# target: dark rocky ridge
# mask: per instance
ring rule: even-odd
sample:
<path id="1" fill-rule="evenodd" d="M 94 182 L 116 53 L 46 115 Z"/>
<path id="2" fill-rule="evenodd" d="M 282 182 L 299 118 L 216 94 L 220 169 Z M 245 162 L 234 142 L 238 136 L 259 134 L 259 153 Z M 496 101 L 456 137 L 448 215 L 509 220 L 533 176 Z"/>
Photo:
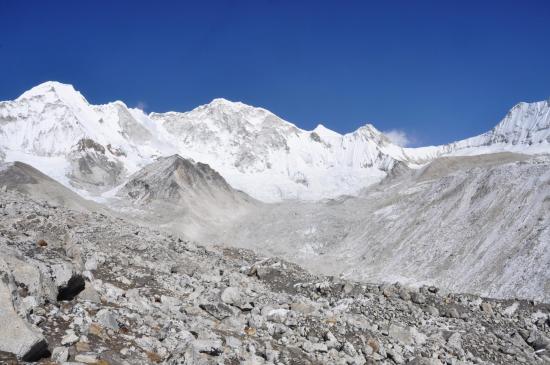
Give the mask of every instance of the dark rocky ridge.
<path id="1" fill-rule="evenodd" d="M 194 162 L 177 155 L 163 157 L 129 177 L 129 180 L 116 195 L 123 197 L 129 197 L 135 201 L 148 202 L 154 200 L 163 200 L 173 202 L 177 202 L 200 195 L 208 196 L 215 198 L 221 194 L 230 195 L 236 198 L 238 193 L 229 185 L 221 175 L 207 164 Z"/>

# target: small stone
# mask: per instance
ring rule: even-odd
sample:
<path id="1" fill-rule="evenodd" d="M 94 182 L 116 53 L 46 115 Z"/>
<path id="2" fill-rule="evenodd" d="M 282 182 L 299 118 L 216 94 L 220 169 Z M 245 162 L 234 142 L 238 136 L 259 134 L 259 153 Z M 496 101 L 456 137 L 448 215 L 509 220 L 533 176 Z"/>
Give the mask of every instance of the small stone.
<path id="1" fill-rule="evenodd" d="M 447 341 L 448 346 L 449 346 L 454 349 L 459 350 L 463 349 L 462 348 L 462 341 L 460 333 L 456 332 L 452 334 Z"/>
<path id="2" fill-rule="evenodd" d="M 314 351 L 313 345 L 310 341 L 306 340 L 299 346 L 306 352 L 309 353 L 313 353 Z"/>
<path id="3" fill-rule="evenodd" d="M 79 337 L 75 335 L 75 334 L 72 330 L 68 330 L 67 332 L 66 330 L 66 334 L 61 340 L 61 344 L 64 345 L 71 345 L 75 343 L 79 340 Z"/>
<path id="4" fill-rule="evenodd" d="M 118 330 L 119 328 L 118 320 L 117 316 L 107 309 L 101 309 L 96 315 L 95 317 L 98 323 L 102 325 L 103 327 L 108 328 L 114 330 Z"/>
<path id="5" fill-rule="evenodd" d="M 97 355 L 95 354 L 77 354 L 75 357 L 75 361 L 80 362 L 86 364 L 96 364 L 97 362 Z"/>
<path id="6" fill-rule="evenodd" d="M 84 301 L 88 301 L 94 303 L 101 303 L 101 299 L 100 296 L 96 290 L 91 286 L 89 282 L 87 282 L 86 281 L 84 290 L 78 294 L 78 298 L 79 298 Z"/>
<path id="7" fill-rule="evenodd" d="M 248 327 L 248 326 L 244 328 L 244 330 L 245 334 L 249 336 L 253 336 L 256 335 L 256 328 L 252 327 Z"/>
<path id="8" fill-rule="evenodd" d="M 233 349 L 239 349 L 241 346 L 242 348 L 242 340 L 241 342 L 238 338 L 231 336 L 229 336 L 225 338 L 226 347 L 227 346 Z"/>
<path id="9" fill-rule="evenodd" d="M 308 314 L 310 314 L 315 311 L 315 307 L 312 305 L 307 304 L 299 302 L 295 303 L 292 303 L 290 307 L 292 311 L 293 311 L 307 315 Z"/>
<path id="10" fill-rule="evenodd" d="M 500 349 L 501 352 L 505 354 L 511 355 L 515 355 L 518 353 L 518 349 L 515 348 L 511 346 L 502 346 Z"/>
<path id="11" fill-rule="evenodd" d="M 502 311 L 502 314 L 505 316 L 511 317 L 516 311 L 518 309 L 519 305 L 519 303 L 517 302 L 515 302 L 509 306 Z"/>
<path id="12" fill-rule="evenodd" d="M 405 363 L 405 361 L 401 353 L 397 351 L 394 349 L 388 349 L 387 352 L 388 357 L 393 360 L 396 364 L 401 364 Z"/>
<path id="13" fill-rule="evenodd" d="M 411 296 L 408 290 L 402 288 L 399 293 L 399 296 L 402 300 L 407 301 L 411 300 Z"/>
<path id="14" fill-rule="evenodd" d="M 158 353 L 150 351 L 147 351 L 146 353 L 147 357 L 151 363 L 158 363 L 162 362 L 162 359 Z"/>
<path id="15" fill-rule="evenodd" d="M 416 304 L 422 304 L 426 302 L 426 298 L 425 297 L 422 293 L 418 292 L 415 292 L 411 293 L 411 301 Z"/>
<path id="16" fill-rule="evenodd" d="M 56 347 L 52 350 L 51 359 L 53 361 L 59 364 L 67 361 L 69 356 L 69 350 L 67 347 L 61 346 L 60 347 Z"/>
<path id="17" fill-rule="evenodd" d="M 389 335 L 400 343 L 407 345 L 410 345 L 414 343 L 414 340 L 410 332 L 407 328 L 401 327 L 394 324 L 391 324 L 388 330 Z"/>
<path id="18" fill-rule="evenodd" d="M 439 290 L 440 289 L 434 286 L 431 286 L 427 288 L 429 292 L 434 294 L 438 293 Z"/>
<path id="19" fill-rule="evenodd" d="M 436 307 L 432 306 L 428 306 L 425 308 L 425 312 L 435 317 L 439 317 L 440 314 L 438 309 Z"/>
<path id="20" fill-rule="evenodd" d="M 350 282 L 346 282 L 343 287 L 343 289 L 342 289 L 345 294 L 348 295 L 354 290 L 355 286 Z"/>
<path id="21" fill-rule="evenodd" d="M 241 301 L 241 293 L 239 289 L 235 287 L 228 287 L 222 292 L 221 297 L 222 302 L 228 304 L 239 304 Z"/>
<path id="22" fill-rule="evenodd" d="M 494 314 L 493 309 L 490 303 L 486 302 L 483 302 L 481 305 L 481 310 L 488 315 L 492 316 Z"/>
<path id="23" fill-rule="evenodd" d="M 76 343 L 75 346 L 77 352 L 87 352 L 91 351 L 91 349 L 89 343 L 80 341 Z"/>
<path id="24" fill-rule="evenodd" d="M 289 310 L 282 308 L 277 308 L 279 309 L 274 309 L 270 310 L 267 314 L 267 320 L 273 322 L 280 323 L 284 323 L 286 319 L 289 312 Z"/>
<path id="25" fill-rule="evenodd" d="M 93 335 L 102 338 L 104 335 L 104 329 L 99 324 L 93 323 L 89 326 L 89 328 L 88 330 L 90 335 Z"/>
<path id="26" fill-rule="evenodd" d="M 455 307 L 449 307 L 445 312 L 446 317 L 453 318 L 457 319 L 460 318 L 460 315 L 458 311 Z"/>
<path id="27" fill-rule="evenodd" d="M 200 304 L 199 307 L 211 315 L 215 318 L 219 320 L 222 320 L 233 315 L 233 310 L 227 305 L 223 303 L 212 304 L 210 303 L 206 303 L 204 304 Z"/>
<path id="28" fill-rule="evenodd" d="M 223 346 L 221 340 L 212 340 L 208 339 L 206 340 L 197 340 L 193 341 L 192 345 L 195 350 L 200 353 L 205 353 L 213 356 L 217 356 L 223 353 Z"/>
<path id="29" fill-rule="evenodd" d="M 342 347 L 342 350 L 348 355 L 352 357 L 354 357 L 357 355 L 357 351 L 356 351 L 354 346 L 350 343 L 346 341 Z"/>
<path id="30" fill-rule="evenodd" d="M 415 365 L 442 365 L 441 361 L 437 359 L 433 358 L 415 357 L 415 358 L 411 360 L 406 364 Z"/>
<path id="31" fill-rule="evenodd" d="M 380 345 L 378 341 L 374 338 L 369 338 L 367 341 L 367 347 L 371 348 L 372 352 L 377 353 L 378 353 L 380 349 Z"/>
<path id="32" fill-rule="evenodd" d="M 320 352 L 324 353 L 328 352 L 328 348 L 327 344 L 323 343 L 314 343 L 313 345 L 312 343 L 312 348 L 313 352 Z"/>
<path id="33" fill-rule="evenodd" d="M 394 291 L 392 286 L 386 285 L 385 285 L 382 290 L 382 294 L 386 297 L 388 298 L 393 296 L 394 295 Z"/>

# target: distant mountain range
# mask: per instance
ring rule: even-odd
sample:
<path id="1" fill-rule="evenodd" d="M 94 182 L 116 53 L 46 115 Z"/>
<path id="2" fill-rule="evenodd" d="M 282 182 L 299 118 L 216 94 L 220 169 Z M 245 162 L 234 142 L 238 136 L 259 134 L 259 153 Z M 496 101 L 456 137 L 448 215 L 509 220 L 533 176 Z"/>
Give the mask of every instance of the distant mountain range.
<path id="1" fill-rule="evenodd" d="M 517 297 L 549 300 L 550 218 L 550 101 L 517 104 L 494 129 L 481 135 L 442 146 L 403 148 L 394 144 L 370 123 L 344 136 L 321 126 L 307 132 L 264 109 L 219 99 L 188 112 L 152 113 L 148 115 L 119 101 L 103 105 L 91 105 L 71 86 L 49 81 L 26 92 L 17 99 L 0 103 L 0 190 L 17 190 L 39 200 L 45 200 L 77 210 L 96 210 L 205 243 L 251 248 L 264 255 L 284 257 L 312 270 L 364 281 L 436 285 L 455 292 L 464 291 L 504 298 Z"/>
<path id="2" fill-rule="evenodd" d="M 305 131 L 264 109 L 222 99 L 218 99 L 187 112 L 152 113 L 147 115 L 118 101 L 103 105 L 92 105 L 70 85 L 47 81 L 31 89 L 12 101 L 0 102 L 0 160 L 25 162 L 37 168 L 84 196 L 98 199 L 115 194 L 118 189 L 129 181 L 131 175 L 159 158 L 176 154 L 208 165 L 221 174 L 232 187 L 262 201 L 269 202 L 291 199 L 312 200 L 357 194 L 366 187 L 380 181 L 399 166 L 417 168 L 440 156 L 475 155 L 507 151 L 527 154 L 550 153 L 550 100 L 532 103 L 520 103 L 513 107 L 496 127 L 484 134 L 446 145 L 416 148 L 403 148 L 394 144 L 372 125 L 368 124 L 351 133 L 342 135 L 320 125 L 312 131 Z"/>

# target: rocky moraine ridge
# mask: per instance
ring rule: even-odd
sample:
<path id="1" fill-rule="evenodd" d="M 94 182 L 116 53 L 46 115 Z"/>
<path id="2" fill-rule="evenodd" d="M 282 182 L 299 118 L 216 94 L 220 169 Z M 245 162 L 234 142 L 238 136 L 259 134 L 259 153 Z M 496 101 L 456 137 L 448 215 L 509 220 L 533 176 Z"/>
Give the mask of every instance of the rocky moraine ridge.
<path id="1" fill-rule="evenodd" d="M 205 248 L 164 233 L 135 225 L 124 220 L 99 213 L 78 212 L 29 198 L 13 191 L 2 191 L 0 197 L 0 364 L 12 364 L 34 361 L 41 363 L 120 364 L 338 364 L 550 364 L 550 305 L 531 301 L 493 300 L 472 295 L 443 293 L 434 287 L 408 288 L 397 285 L 374 285 L 312 275 L 293 264 L 274 258 L 261 258 L 249 251 L 233 248 Z"/>

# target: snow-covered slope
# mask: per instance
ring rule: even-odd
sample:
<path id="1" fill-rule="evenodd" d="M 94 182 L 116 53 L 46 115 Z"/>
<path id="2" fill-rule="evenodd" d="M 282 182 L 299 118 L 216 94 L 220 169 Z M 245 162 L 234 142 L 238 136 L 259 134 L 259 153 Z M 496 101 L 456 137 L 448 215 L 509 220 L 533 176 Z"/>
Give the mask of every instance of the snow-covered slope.
<path id="1" fill-rule="evenodd" d="M 368 124 L 351 133 L 341 135 L 320 125 L 312 131 L 305 131 L 264 109 L 219 99 L 188 112 L 153 113 L 148 116 L 138 109 L 131 109 L 119 101 L 103 105 L 92 105 L 71 86 L 53 82 L 46 82 L 26 92 L 14 101 L 0 102 L 0 159 L 29 163 L 84 195 L 98 196 L 126 182 L 129 176 L 158 157 L 176 154 L 208 164 L 221 173 L 230 185 L 258 199 L 270 202 L 288 199 L 313 200 L 357 193 L 365 187 L 383 179 L 396 164 L 416 168 L 442 155 L 471 155 L 504 151 L 531 153 L 550 153 L 550 101 L 529 104 L 520 103 L 492 130 L 482 135 L 443 146 L 415 148 L 402 148 L 394 144 L 373 126 Z"/>
<path id="2" fill-rule="evenodd" d="M 264 109 L 252 107 L 241 103 L 233 103 L 223 99 L 216 99 L 210 104 L 201 106 L 187 113 L 151 114 L 151 118 L 161 123 L 172 138 L 172 142 L 184 156 L 209 163 L 227 179 L 231 185 L 265 201 L 271 201 L 291 198 L 306 199 L 316 199 L 344 194 L 355 194 L 364 186 L 380 180 L 392 167 L 395 160 L 391 155 L 398 154 L 400 148 L 390 143 L 388 139 L 371 125 L 367 125 L 350 134 L 340 135 L 320 125 L 312 131 L 302 130 Z"/>
<path id="3" fill-rule="evenodd" d="M 304 202 L 288 201 L 276 204 L 267 204 L 234 222 L 231 234 L 223 232 L 215 242 L 255 249 L 264 254 L 287 258 L 318 272 L 373 282 L 400 282 L 414 285 L 431 284 L 453 291 L 471 292 L 494 297 L 521 297 L 549 301 L 550 294 L 550 157 L 500 153 L 480 156 L 443 157 L 418 170 L 414 170 L 370 188 L 359 197 L 349 197 L 319 202 Z"/>
<path id="4" fill-rule="evenodd" d="M 127 174 L 152 161 L 153 157 L 172 152 L 166 144 L 160 141 L 161 134 L 154 123 L 139 110 L 127 108 L 121 101 L 95 106 L 88 103 L 84 97 L 71 86 L 55 82 L 46 82 L 31 89 L 15 100 L 0 103 L 0 145 L 4 152 L 6 161 L 23 161 L 34 166 L 67 185 L 70 183 L 73 188 L 87 190 L 92 192 L 103 191 L 122 182 Z"/>
<path id="5" fill-rule="evenodd" d="M 311 200 L 347 194 L 354 195 L 364 187 L 381 180 L 394 166 L 397 160 L 411 167 L 418 167 L 440 156 L 449 155 L 470 155 L 510 151 L 526 153 L 550 153 L 550 101 L 529 104 L 520 103 L 492 130 L 482 135 L 447 145 L 417 148 L 402 148 L 394 144 L 373 126 L 368 124 L 351 133 L 341 135 L 320 125 L 312 131 L 302 130 L 264 109 L 217 99 L 210 103 L 185 113 L 150 114 L 151 118 L 160 122 L 172 138 L 172 142 L 183 154 L 200 161 L 206 161 L 225 176 L 232 185 L 264 201 L 274 201 L 291 198 Z"/>
<path id="6" fill-rule="evenodd" d="M 493 129 L 483 134 L 445 145 L 432 147 L 408 148 L 403 149 L 405 155 L 410 160 L 431 158 L 450 155 L 459 156 L 476 155 L 503 152 L 515 152 L 529 154 L 550 154 L 550 99 L 544 101 L 529 103 L 521 102 L 515 105 Z"/>

